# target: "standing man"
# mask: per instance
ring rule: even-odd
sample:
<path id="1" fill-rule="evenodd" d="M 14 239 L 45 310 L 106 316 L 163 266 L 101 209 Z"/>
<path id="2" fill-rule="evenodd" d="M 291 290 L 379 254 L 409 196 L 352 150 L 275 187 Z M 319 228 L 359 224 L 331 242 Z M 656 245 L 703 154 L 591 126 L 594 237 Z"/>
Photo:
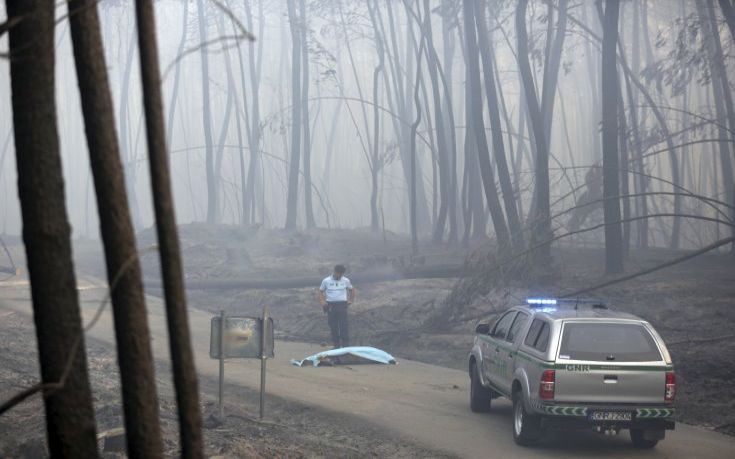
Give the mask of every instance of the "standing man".
<path id="1" fill-rule="evenodd" d="M 343 265 L 336 265 L 332 274 L 323 280 L 319 289 L 319 299 L 324 311 L 328 316 L 328 323 L 330 328 L 332 340 L 335 348 L 348 347 L 349 343 L 347 309 L 355 300 L 356 292 L 348 278 L 344 276 L 346 270 Z"/>

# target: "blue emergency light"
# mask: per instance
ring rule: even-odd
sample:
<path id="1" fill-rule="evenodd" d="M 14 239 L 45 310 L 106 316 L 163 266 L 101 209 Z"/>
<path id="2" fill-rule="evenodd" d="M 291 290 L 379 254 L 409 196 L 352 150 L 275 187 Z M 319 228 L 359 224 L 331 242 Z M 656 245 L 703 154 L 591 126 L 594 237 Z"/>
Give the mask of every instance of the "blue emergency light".
<path id="1" fill-rule="evenodd" d="M 528 299 L 527 300 L 527 304 L 532 305 L 554 305 L 558 304 L 556 299 L 534 298 L 530 298 Z"/>

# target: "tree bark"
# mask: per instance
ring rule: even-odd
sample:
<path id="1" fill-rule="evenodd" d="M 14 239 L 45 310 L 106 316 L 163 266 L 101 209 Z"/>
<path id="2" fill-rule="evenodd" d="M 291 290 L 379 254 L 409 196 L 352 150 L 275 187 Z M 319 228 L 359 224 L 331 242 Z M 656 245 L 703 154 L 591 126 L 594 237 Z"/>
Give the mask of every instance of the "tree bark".
<path id="1" fill-rule="evenodd" d="M 620 203 L 620 199 L 609 199 L 620 195 L 618 140 L 618 113 L 619 87 L 617 74 L 616 53 L 619 13 L 619 0 L 606 0 L 605 5 L 603 29 L 602 54 L 602 139 L 603 161 L 603 196 L 604 201 L 603 209 L 605 224 L 605 258 L 606 270 L 607 274 L 616 274 L 623 271 L 623 255 Z"/>
<path id="2" fill-rule="evenodd" d="M 94 410 L 88 377 L 85 345 L 72 256 L 71 229 L 66 213 L 64 184 L 56 120 L 55 87 L 55 51 L 54 38 L 55 4 L 53 0 L 6 1 L 8 22 L 20 19 L 9 31 L 10 71 L 18 190 L 23 221 L 23 236 L 31 285 L 31 291 L 42 382 L 47 385 L 63 382 L 60 386 L 44 390 L 44 403 L 49 452 L 52 458 L 97 457 Z"/>
<path id="3" fill-rule="evenodd" d="M 203 445 L 197 376 L 189 329 L 182 263 L 180 253 L 165 137 L 165 129 L 153 0 L 136 0 L 136 17 L 138 26 L 141 76 L 151 183 L 164 293 L 173 377 L 177 403 L 180 434 L 181 454 L 184 458 L 203 458 Z"/>

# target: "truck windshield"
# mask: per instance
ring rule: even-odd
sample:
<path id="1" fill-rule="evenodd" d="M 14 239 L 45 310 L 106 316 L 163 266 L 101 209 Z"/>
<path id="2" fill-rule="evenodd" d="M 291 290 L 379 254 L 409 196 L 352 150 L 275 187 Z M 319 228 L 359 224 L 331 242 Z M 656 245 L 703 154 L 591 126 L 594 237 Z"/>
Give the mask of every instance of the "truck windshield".
<path id="1" fill-rule="evenodd" d="M 564 328 L 559 356 L 560 359 L 593 361 L 625 362 L 661 361 L 661 355 L 651 335 L 642 325 L 636 324 L 602 323 L 567 323 Z"/>

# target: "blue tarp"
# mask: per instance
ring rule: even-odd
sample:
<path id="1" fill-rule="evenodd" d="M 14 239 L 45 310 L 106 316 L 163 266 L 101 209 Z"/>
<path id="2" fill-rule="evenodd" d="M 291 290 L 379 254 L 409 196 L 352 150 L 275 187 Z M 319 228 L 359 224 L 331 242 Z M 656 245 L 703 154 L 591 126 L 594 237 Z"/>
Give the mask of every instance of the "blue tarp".
<path id="1" fill-rule="evenodd" d="M 310 361 L 314 367 L 318 366 L 323 363 L 331 365 L 336 364 L 378 363 L 383 364 L 395 364 L 396 362 L 393 356 L 377 348 L 365 346 L 350 346 L 321 352 L 300 360 L 292 359 L 291 363 L 296 366 L 302 366 Z"/>

